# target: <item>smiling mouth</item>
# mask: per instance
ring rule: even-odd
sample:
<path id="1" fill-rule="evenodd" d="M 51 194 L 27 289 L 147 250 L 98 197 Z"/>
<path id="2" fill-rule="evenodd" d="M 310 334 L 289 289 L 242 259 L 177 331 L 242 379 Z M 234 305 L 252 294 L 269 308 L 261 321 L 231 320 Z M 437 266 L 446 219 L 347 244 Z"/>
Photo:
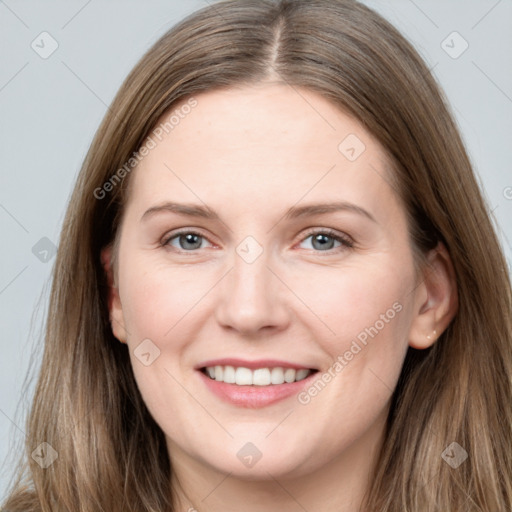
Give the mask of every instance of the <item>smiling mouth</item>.
<path id="1" fill-rule="evenodd" d="M 200 371 L 212 380 L 240 386 L 268 386 L 286 384 L 297 382 L 305 379 L 319 370 L 313 369 L 298 369 L 278 367 L 250 369 L 245 367 L 237 367 L 226 365 L 225 366 L 217 365 L 200 368 Z"/>

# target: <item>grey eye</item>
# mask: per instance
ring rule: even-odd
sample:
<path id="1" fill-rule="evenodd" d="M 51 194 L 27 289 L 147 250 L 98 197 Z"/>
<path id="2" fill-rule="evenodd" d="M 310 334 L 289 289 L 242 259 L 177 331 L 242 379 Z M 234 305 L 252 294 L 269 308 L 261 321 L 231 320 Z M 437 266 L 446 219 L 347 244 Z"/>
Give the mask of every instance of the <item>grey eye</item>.
<path id="1" fill-rule="evenodd" d="M 181 250 L 190 251 L 196 249 L 202 248 L 202 242 L 206 239 L 201 235 L 196 233 L 190 232 L 186 233 L 181 233 L 174 236 L 167 241 L 167 245 L 168 244 L 176 248 Z M 177 242 L 177 246 L 175 242 Z"/>
<path id="2" fill-rule="evenodd" d="M 303 240 L 302 244 L 307 240 L 311 239 L 311 247 L 305 247 L 308 248 L 312 248 L 316 250 L 323 251 L 339 247 L 343 244 L 333 236 L 326 233 L 319 233 L 321 232 L 312 234 Z M 339 245 L 333 245 L 337 243 Z"/>

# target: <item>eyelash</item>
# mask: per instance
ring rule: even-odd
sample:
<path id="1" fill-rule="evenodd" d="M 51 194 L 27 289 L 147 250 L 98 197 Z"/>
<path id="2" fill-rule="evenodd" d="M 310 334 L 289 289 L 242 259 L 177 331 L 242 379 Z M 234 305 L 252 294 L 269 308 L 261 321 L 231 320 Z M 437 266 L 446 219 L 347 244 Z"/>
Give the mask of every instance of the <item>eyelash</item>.
<path id="1" fill-rule="evenodd" d="M 309 230 L 306 234 L 300 241 L 300 244 L 310 237 L 316 235 L 321 234 L 333 239 L 341 244 L 339 247 L 323 251 L 311 249 L 308 249 L 318 253 L 322 253 L 331 254 L 345 250 L 354 248 L 354 242 L 352 238 L 345 234 L 341 234 L 331 229 L 327 228 L 319 229 L 317 228 Z M 186 253 L 190 254 L 195 252 L 199 249 L 187 250 L 181 250 L 174 247 L 170 246 L 170 241 L 180 236 L 189 234 L 198 236 L 204 239 L 208 240 L 207 237 L 196 231 L 190 230 L 182 230 L 180 231 L 174 232 L 164 238 L 161 244 L 164 247 L 172 247 L 172 250 L 181 253 Z"/>

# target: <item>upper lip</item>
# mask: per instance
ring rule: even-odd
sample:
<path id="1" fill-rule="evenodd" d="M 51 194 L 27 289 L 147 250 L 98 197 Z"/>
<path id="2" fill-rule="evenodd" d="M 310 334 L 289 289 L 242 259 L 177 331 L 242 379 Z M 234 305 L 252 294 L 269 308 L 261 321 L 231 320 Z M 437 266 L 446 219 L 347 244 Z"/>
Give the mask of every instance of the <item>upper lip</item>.
<path id="1" fill-rule="evenodd" d="M 306 365 L 285 361 L 274 359 L 262 359 L 251 361 L 238 358 L 223 358 L 221 359 L 209 360 L 198 364 L 194 368 L 198 370 L 206 367 L 223 366 L 244 367 L 249 369 L 268 368 L 273 368 L 277 367 L 299 369 L 308 369 L 315 370 L 315 369 L 306 364 Z"/>

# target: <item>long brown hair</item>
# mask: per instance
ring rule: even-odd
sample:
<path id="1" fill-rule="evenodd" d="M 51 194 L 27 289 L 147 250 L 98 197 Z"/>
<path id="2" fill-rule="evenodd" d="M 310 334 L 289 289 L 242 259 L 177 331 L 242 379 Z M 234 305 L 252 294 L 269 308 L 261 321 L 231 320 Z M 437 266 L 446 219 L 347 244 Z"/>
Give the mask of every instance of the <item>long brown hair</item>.
<path id="1" fill-rule="evenodd" d="M 99 251 L 115 238 L 131 174 L 129 166 L 119 172 L 141 147 L 164 113 L 203 91 L 265 81 L 271 76 L 291 86 L 315 91 L 358 119 L 388 152 L 393 162 L 397 189 L 407 209 L 412 245 L 418 257 L 441 240 L 448 249 L 456 274 L 459 308 L 450 326 L 429 350 L 409 349 L 390 409 L 384 442 L 363 510 L 384 512 L 497 511 L 512 510 L 512 354 L 511 290 L 508 270 L 465 149 L 446 102 L 433 76 L 412 46 L 381 16 L 353 0 L 231 0 L 211 5 L 187 18 L 158 40 L 129 74 L 106 114 L 87 155 L 68 206 L 54 270 L 42 366 L 27 427 L 25 463 L 4 507 L 12 511 L 173 511 L 170 466 L 163 433 L 149 414 L 135 383 L 126 346 L 114 339 L 109 322 L 106 280 Z M 50 444 L 58 454 L 58 460 L 44 470 L 30 455 L 41 442 Z M 468 459 L 455 470 L 441 455 L 453 441 L 467 451 Z"/>

